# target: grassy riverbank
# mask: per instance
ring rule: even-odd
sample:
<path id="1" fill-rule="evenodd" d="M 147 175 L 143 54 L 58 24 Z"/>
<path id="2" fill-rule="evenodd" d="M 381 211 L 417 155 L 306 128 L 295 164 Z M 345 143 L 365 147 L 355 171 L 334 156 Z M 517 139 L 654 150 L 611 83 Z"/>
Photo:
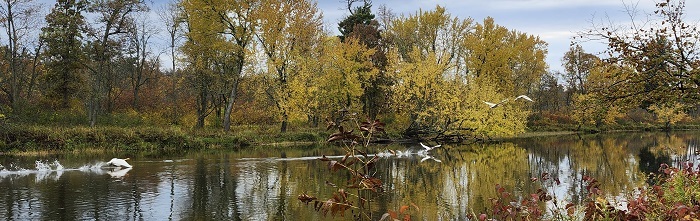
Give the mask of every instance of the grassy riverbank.
<path id="1" fill-rule="evenodd" d="M 75 126 L 67 127 L 59 126 L 2 124 L 0 128 L 0 152 L 72 151 L 94 149 L 129 151 L 164 151 L 210 149 L 237 149 L 254 145 L 278 145 L 320 142 L 325 140 L 329 133 L 320 129 L 310 128 L 303 128 L 286 133 L 280 133 L 277 128 L 260 126 L 240 126 L 232 129 L 232 132 L 226 133 L 219 130 L 192 130 L 175 127 L 127 127 L 105 126 L 95 127 Z"/>
<path id="2" fill-rule="evenodd" d="M 322 127 L 313 127 L 297 125 L 284 133 L 279 132 L 277 125 L 242 125 L 234 126 L 229 133 L 217 128 L 194 129 L 174 126 L 120 125 L 91 127 L 78 125 L 65 126 L 61 125 L 4 123 L 0 122 L 0 153 L 13 153 L 17 154 L 29 152 L 38 153 L 44 151 L 54 152 L 91 150 L 147 152 L 211 149 L 238 149 L 247 147 L 284 146 L 318 143 L 324 142 L 333 131 L 327 131 Z M 511 137 L 501 137 L 493 139 L 500 140 L 509 140 L 522 138 L 548 136 L 566 135 L 578 133 L 595 133 L 603 131 L 646 131 L 663 130 L 664 128 L 654 125 L 629 125 L 625 126 L 594 129 L 590 128 L 577 129 L 572 127 L 562 128 L 539 128 L 535 131 L 530 131 Z M 678 125 L 673 128 L 679 130 L 696 130 L 700 129 L 699 125 Z M 401 139 L 400 131 L 390 130 L 388 136 L 392 139 Z"/>

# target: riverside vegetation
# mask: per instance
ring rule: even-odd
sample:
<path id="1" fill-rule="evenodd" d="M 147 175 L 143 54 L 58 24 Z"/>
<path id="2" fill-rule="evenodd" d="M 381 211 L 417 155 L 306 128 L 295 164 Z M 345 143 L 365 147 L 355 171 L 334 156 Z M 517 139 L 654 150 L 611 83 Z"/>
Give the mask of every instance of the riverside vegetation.
<path id="1" fill-rule="evenodd" d="M 460 142 L 512 137 L 527 131 L 566 130 L 592 132 L 620 129 L 672 129 L 695 128 L 700 118 L 697 44 L 700 32 L 693 24 L 683 19 L 685 2 L 668 0 L 656 3 L 656 9 L 644 23 L 655 27 L 618 27 L 614 21 L 582 31 L 563 58 L 564 73 L 549 71 L 545 61 L 547 43 L 535 35 L 498 25 L 495 19 L 488 17 L 481 21 L 453 16 L 442 6 L 405 15 L 395 15 L 387 5 L 376 7 L 369 1 L 346 0 L 344 6 L 350 14 L 338 24 L 339 37 L 324 31 L 321 12 L 314 1 L 298 0 L 291 4 L 278 0 L 240 2 L 191 0 L 168 3 L 157 9 L 162 29 L 151 28 L 154 16 L 145 16 L 154 6 L 135 0 L 85 1 L 62 0 L 53 5 L 46 16 L 36 11 L 43 6 L 29 0 L 2 3 L 0 13 L 6 30 L 2 48 L 7 52 L 0 60 L 0 124 L 3 128 L 2 151 L 14 150 L 79 148 L 91 146 L 121 147 L 136 149 L 175 148 L 175 143 L 183 143 L 182 148 L 238 147 L 254 144 L 323 140 L 326 135 L 318 125 L 339 108 L 390 124 L 392 138 L 431 139 L 442 142 Z M 169 36 L 170 69 L 161 66 L 161 53 L 154 53 L 152 40 L 159 34 Z M 589 54 L 576 42 L 597 39 L 609 44 L 601 55 Z M 529 95 L 535 102 L 506 102 L 494 109 L 483 103 L 500 101 L 522 94 Z M 23 33 L 38 21 L 43 21 L 40 32 Z M 622 30 L 632 29 L 634 35 Z"/>
<path id="2" fill-rule="evenodd" d="M 146 16 L 151 6 L 136 0 L 85 1 L 61 0 L 51 7 L 48 15 L 41 15 L 37 1 L 3 1 L 0 11 L 4 40 L 0 46 L 5 52 L 0 58 L 0 152 L 4 154 L 32 151 L 79 151 L 93 148 L 114 150 L 153 151 L 252 147 L 264 149 L 264 144 L 282 145 L 291 142 L 322 142 L 332 134 L 319 127 L 319 123 L 339 109 L 385 122 L 389 139 L 430 139 L 442 142 L 470 142 L 512 137 L 527 131 L 557 131 L 566 130 L 590 132 L 624 129 L 650 130 L 696 129 L 700 118 L 700 59 L 697 55 L 700 32 L 693 22 L 684 21 L 685 0 L 667 0 L 656 3 L 656 10 L 646 16 L 649 27 L 625 27 L 612 21 L 583 30 L 563 57 L 564 73 L 549 71 L 545 61 L 548 44 L 537 36 L 500 26 L 490 16 L 481 21 L 453 16 L 442 6 L 405 15 L 396 15 L 386 6 L 381 6 L 373 13 L 372 1 L 346 0 L 348 16 L 338 24 L 339 37 L 325 32 L 320 11 L 314 1 L 298 0 L 292 4 L 279 0 L 240 1 L 204 0 L 177 1 L 162 6 L 158 13 L 164 28 L 158 31 L 167 36 L 171 69 L 161 67 L 161 53 L 153 52 L 152 16 Z M 694 194 L 697 187 L 697 171 L 690 168 L 664 168 L 659 182 L 637 194 L 634 210 L 622 212 L 592 197 L 584 216 L 593 219 L 633 219 L 637 217 L 669 219 L 696 219 L 697 201 L 680 193 Z M 497 208 L 484 216 L 537 220 L 537 211 L 512 206 L 506 194 Z M 578 41 L 603 40 L 608 46 L 601 56 L 586 52 Z M 490 109 L 482 101 L 494 102 L 526 93 L 535 103 L 509 102 Z M 420 207 L 407 204 L 384 218 L 395 218 Z M 549 197 L 544 190 L 527 200 L 548 201 Z M 43 21 L 40 33 L 23 33 L 34 28 L 37 21 Z M 535 202 L 514 202 L 528 207 Z M 370 197 L 358 194 L 360 202 Z M 530 211 L 523 218 L 518 211 Z M 354 146 L 345 146 L 354 153 Z M 628 8 L 630 14 L 640 13 Z M 553 180 L 543 176 L 539 180 Z"/>

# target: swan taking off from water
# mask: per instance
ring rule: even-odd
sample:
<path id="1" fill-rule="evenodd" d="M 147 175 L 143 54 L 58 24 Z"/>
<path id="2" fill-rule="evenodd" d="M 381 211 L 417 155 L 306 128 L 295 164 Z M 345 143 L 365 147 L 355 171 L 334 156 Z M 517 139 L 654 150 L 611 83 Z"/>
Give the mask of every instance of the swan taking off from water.
<path id="1" fill-rule="evenodd" d="M 111 165 L 111 166 L 127 168 L 132 168 L 132 166 L 128 163 L 125 161 L 130 159 L 128 158 L 124 159 L 112 158 L 108 163 L 107 161 L 107 165 Z"/>

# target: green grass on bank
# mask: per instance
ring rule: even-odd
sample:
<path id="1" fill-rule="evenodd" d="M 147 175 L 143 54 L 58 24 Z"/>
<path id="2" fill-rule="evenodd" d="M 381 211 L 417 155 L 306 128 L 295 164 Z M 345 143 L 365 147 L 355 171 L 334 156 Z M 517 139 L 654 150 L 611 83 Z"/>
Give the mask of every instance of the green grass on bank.
<path id="1" fill-rule="evenodd" d="M 213 149 L 235 149 L 245 147 L 283 146 L 315 143 L 323 143 L 333 131 L 326 131 L 324 126 L 313 127 L 305 122 L 291 122 L 287 132 L 281 134 L 279 124 L 234 125 L 229 133 L 221 129 L 220 121 L 215 119 L 208 121 L 206 127 L 198 129 L 182 125 L 173 125 L 161 116 L 145 114 L 140 114 L 135 111 L 128 111 L 106 115 L 99 118 L 96 127 L 89 127 L 84 113 L 79 110 L 44 111 L 29 108 L 0 119 L 0 152 L 57 151 L 78 151 L 94 149 L 109 151 L 167 151 Z M 528 124 L 528 131 L 513 137 L 503 137 L 497 139 L 505 140 L 529 137 L 560 135 L 576 133 L 596 133 L 606 131 L 660 131 L 666 129 L 661 125 L 646 123 L 622 123 L 610 126 L 579 126 L 569 120 L 552 120 L 548 118 L 533 118 Z M 393 118 L 382 119 L 387 125 L 386 136 L 391 139 L 402 139 L 402 128 L 393 123 Z M 697 121 L 673 126 L 672 130 L 700 130 L 700 125 Z"/>
<path id="2" fill-rule="evenodd" d="M 231 132 L 224 132 L 219 129 L 205 129 L 201 130 L 185 129 L 176 126 L 168 127 L 155 127 L 145 126 L 127 127 L 105 126 L 92 127 L 80 126 L 56 126 L 36 125 L 0 124 L 0 152 L 56 151 L 70 151 L 96 149 L 126 151 L 162 151 L 212 149 L 231 149 L 268 144 L 307 143 L 324 141 L 329 132 L 314 128 L 303 128 L 292 130 L 286 133 L 280 133 L 278 128 L 271 126 L 239 126 L 232 128 Z"/>

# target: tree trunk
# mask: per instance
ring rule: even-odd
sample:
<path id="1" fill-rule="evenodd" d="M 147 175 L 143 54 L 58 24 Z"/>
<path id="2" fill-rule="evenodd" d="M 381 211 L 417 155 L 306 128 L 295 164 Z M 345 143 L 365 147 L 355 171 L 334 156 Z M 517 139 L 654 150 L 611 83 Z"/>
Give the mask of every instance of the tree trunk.
<path id="1" fill-rule="evenodd" d="M 285 133 L 287 131 L 288 123 L 288 116 L 286 112 L 286 110 L 283 114 L 283 119 L 282 119 L 280 132 L 283 133 Z"/>
<path id="2" fill-rule="evenodd" d="M 179 120 L 178 104 L 177 79 L 176 73 L 177 74 L 173 61 L 173 70 L 171 76 L 172 80 L 171 97 L 171 102 L 172 116 L 171 123 L 177 125 L 179 124 Z"/>
<path id="3" fill-rule="evenodd" d="M 239 80 L 237 78 L 233 84 L 230 94 L 229 93 L 228 103 L 225 111 L 223 125 L 224 123 L 224 131 L 228 132 L 230 131 L 231 121 L 230 116 L 232 111 L 233 105 L 236 99 L 237 93 L 237 89 L 239 84 Z"/>
<path id="4" fill-rule="evenodd" d="M 133 89 L 133 94 L 132 107 L 134 110 L 139 111 L 140 108 L 139 107 L 138 102 L 139 104 L 138 97 L 140 88 L 141 87 L 137 86 Z"/>
<path id="5" fill-rule="evenodd" d="M 204 122 L 207 115 L 207 93 L 203 91 L 199 93 L 199 101 L 197 107 L 197 119 L 196 128 L 203 128 L 204 126 Z"/>

